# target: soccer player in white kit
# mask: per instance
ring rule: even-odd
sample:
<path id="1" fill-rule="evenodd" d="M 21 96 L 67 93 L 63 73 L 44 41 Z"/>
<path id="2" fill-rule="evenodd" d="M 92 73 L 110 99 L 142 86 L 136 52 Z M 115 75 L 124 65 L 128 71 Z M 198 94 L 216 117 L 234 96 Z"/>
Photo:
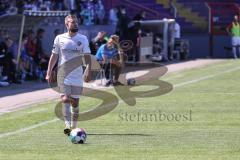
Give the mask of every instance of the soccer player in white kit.
<path id="1" fill-rule="evenodd" d="M 90 52 L 89 43 L 87 37 L 83 35 L 78 33 L 78 21 L 76 15 L 68 15 L 65 19 L 65 23 L 67 30 L 67 32 L 59 35 L 55 38 L 51 56 L 49 62 L 46 78 L 47 81 L 49 82 L 51 78 L 51 73 L 55 64 L 58 60 L 58 66 L 64 66 L 65 72 L 69 66 L 64 64 L 67 64 L 81 55 L 88 54 L 90 58 Z M 62 106 L 62 114 L 64 119 L 65 125 L 64 134 L 69 135 L 72 129 L 76 128 L 78 119 L 79 111 L 79 98 L 81 94 L 83 85 L 83 73 L 82 62 L 80 66 L 75 66 L 73 70 L 65 75 L 62 84 L 63 84 L 62 89 L 60 89 L 61 94 Z M 90 80 L 90 73 L 85 73 L 84 72 L 85 77 L 84 78 L 85 82 Z M 90 72 L 90 69 L 86 71 L 86 72 Z M 76 92 L 76 88 L 79 90 Z M 59 81 L 58 83 L 59 86 Z M 58 79 L 59 80 L 59 76 Z"/>

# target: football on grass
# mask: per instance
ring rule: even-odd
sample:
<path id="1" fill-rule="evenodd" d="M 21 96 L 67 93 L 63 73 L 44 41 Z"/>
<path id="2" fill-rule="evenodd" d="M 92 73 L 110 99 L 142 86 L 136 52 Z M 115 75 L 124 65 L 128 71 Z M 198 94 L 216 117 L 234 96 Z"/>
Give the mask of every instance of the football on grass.
<path id="1" fill-rule="evenodd" d="M 85 130 L 81 128 L 76 128 L 72 130 L 69 137 L 72 143 L 77 144 L 82 144 L 86 142 L 87 135 Z"/>

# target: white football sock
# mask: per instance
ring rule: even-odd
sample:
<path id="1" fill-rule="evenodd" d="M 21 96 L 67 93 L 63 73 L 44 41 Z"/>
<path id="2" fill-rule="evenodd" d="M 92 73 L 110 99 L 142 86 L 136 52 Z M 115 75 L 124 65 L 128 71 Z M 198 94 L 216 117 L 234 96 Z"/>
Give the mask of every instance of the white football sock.
<path id="1" fill-rule="evenodd" d="M 78 119 L 79 115 L 79 107 L 78 106 L 76 107 L 72 107 L 71 105 L 71 113 L 72 117 L 71 118 L 71 128 L 76 128 L 77 126 Z"/>
<path id="2" fill-rule="evenodd" d="M 70 128 L 71 126 L 71 114 L 70 107 L 70 103 L 62 103 L 62 111 L 63 117 L 65 124 L 66 128 Z"/>

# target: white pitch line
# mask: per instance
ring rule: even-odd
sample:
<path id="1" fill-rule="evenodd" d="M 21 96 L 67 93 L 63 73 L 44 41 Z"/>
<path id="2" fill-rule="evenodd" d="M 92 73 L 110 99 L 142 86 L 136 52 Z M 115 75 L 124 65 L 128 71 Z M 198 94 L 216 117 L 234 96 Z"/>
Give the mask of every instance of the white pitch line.
<path id="1" fill-rule="evenodd" d="M 207 79 L 213 78 L 220 75 L 228 73 L 235 71 L 240 70 L 240 67 L 236 67 L 222 72 L 220 73 L 219 73 L 206 76 L 196 79 L 184 82 L 174 85 L 173 85 L 176 89 L 176 87 L 180 87 L 186 85 L 199 82 Z"/>
<path id="2" fill-rule="evenodd" d="M 170 80 L 177 78 L 180 78 L 184 76 L 184 74 L 182 73 L 178 73 L 175 75 L 173 75 L 169 77 L 165 78 L 164 79 L 165 74 L 162 78 L 161 76 L 161 80 L 167 81 Z"/>
<path id="3" fill-rule="evenodd" d="M 42 122 L 38 124 L 34 125 L 24 128 L 21 129 L 16 131 L 4 133 L 0 134 L 0 138 L 3 138 L 9 136 L 14 135 L 28 131 L 44 125 L 58 121 L 60 119 L 55 118 L 55 119 L 47 121 Z"/>
<path id="4" fill-rule="evenodd" d="M 17 118 L 28 115 L 29 114 L 37 113 L 41 112 L 45 112 L 51 109 L 47 108 L 42 108 L 38 109 L 40 108 L 30 111 L 24 111 L 21 113 L 14 116 L 10 116 L 4 120 L 7 120 Z M 4 112 L 0 112 L 0 116 L 3 114 L 7 113 L 11 113 L 13 111 L 6 111 Z"/>
<path id="5" fill-rule="evenodd" d="M 48 108 L 41 108 L 34 110 L 33 110 L 25 113 L 28 114 L 36 113 L 40 112 L 44 112 L 48 110 Z"/>
<path id="6" fill-rule="evenodd" d="M 55 118 L 55 119 L 47 121 L 42 122 L 38 124 L 34 125 L 24 128 L 21 129 L 16 131 L 4 133 L 2 134 L 0 134 L 0 138 L 1 138 L 17 134 L 25 132 L 36 128 L 44 125 L 58 121 L 60 119 Z M 224 71 L 223 72 L 211 75 L 200 78 L 194 80 L 188 81 L 174 85 L 174 87 L 179 87 L 184 86 L 190 84 L 196 83 L 200 81 L 206 80 L 223 74 L 228 73 L 239 70 L 240 68 L 240 67 L 238 67 Z M 122 100 L 121 99 L 119 103 L 121 103 L 124 101 Z"/>

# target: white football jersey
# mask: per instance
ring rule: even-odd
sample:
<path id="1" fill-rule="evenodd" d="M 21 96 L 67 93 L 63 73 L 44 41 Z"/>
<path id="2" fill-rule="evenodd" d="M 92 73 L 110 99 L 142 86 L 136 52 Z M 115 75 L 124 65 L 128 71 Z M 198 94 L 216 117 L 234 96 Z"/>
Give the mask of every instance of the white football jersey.
<path id="1" fill-rule="evenodd" d="M 79 34 L 79 33 L 72 37 L 67 33 L 66 33 L 58 35 L 55 39 L 52 51 L 53 54 L 57 54 L 59 55 L 58 66 L 66 65 L 66 70 L 69 70 L 69 68 L 73 68 L 73 70 L 69 73 L 67 73 L 67 75 L 64 80 L 64 84 L 76 86 L 82 86 L 83 82 L 83 69 L 81 64 L 76 67 L 73 67 L 74 63 L 72 66 L 72 60 L 80 55 L 84 54 L 88 54 L 91 53 L 88 40 L 86 36 Z"/>

